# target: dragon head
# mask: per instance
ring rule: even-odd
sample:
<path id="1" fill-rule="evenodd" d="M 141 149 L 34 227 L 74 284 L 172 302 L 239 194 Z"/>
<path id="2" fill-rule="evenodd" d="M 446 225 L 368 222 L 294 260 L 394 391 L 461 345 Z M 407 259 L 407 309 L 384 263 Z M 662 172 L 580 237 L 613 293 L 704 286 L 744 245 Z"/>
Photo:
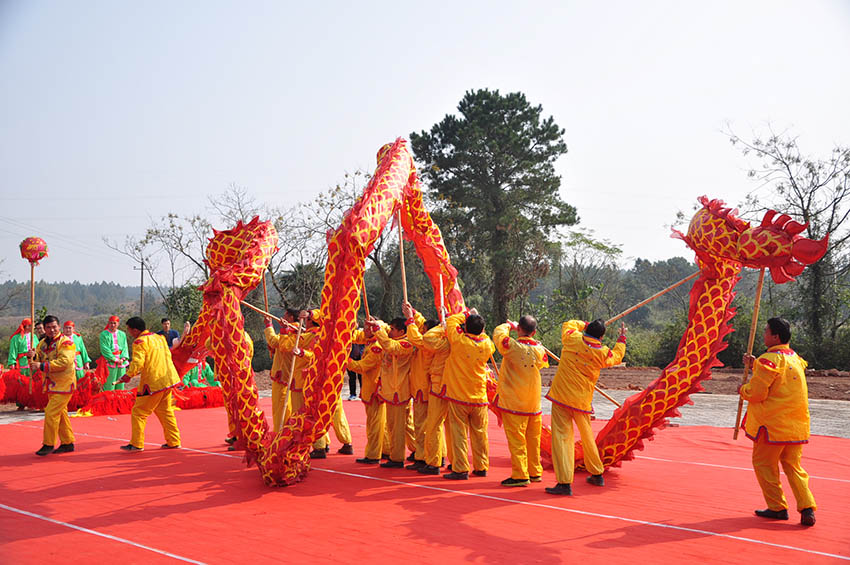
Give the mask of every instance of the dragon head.
<path id="1" fill-rule="evenodd" d="M 270 221 L 260 222 L 257 216 L 247 223 L 239 222 L 234 228 L 223 231 L 214 230 L 214 237 L 210 239 L 206 252 L 207 257 L 206 262 L 212 271 L 209 283 L 213 280 L 243 289 L 246 292 L 254 288 L 262 279 L 263 274 L 277 248 L 277 231 Z"/>
<path id="2" fill-rule="evenodd" d="M 760 225 L 755 227 L 737 217 L 738 210 L 726 208 L 723 201 L 702 196 L 698 200 L 703 206 L 692 218 L 686 235 L 674 230 L 674 236 L 683 239 L 698 255 L 702 261 L 721 260 L 736 262 L 751 268 L 768 268 L 775 283 L 783 283 L 794 280 L 809 265 L 820 259 L 826 252 L 828 244 L 828 234 L 820 241 L 812 240 L 798 235 L 808 226 L 794 221 L 787 215 L 770 210 L 766 213 Z"/>

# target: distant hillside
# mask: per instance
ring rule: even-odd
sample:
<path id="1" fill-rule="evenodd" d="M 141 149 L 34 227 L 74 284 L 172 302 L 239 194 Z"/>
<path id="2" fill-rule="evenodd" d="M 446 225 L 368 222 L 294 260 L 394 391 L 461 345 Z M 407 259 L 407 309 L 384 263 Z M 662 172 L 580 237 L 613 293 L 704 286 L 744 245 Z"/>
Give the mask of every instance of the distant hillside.
<path id="1" fill-rule="evenodd" d="M 139 286 L 132 287 L 110 282 L 83 284 L 77 281 L 66 283 L 49 283 L 37 280 L 35 287 L 35 310 L 45 307 L 48 312 L 64 319 L 80 319 L 112 313 L 124 306 L 137 306 L 139 298 Z M 16 292 L 14 297 L 0 314 L 0 327 L 6 327 L 12 323 L 16 326 L 20 319 L 30 315 L 30 291 L 28 282 L 7 281 L 0 284 L 0 297 Z M 154 296 L 146 293 L 146 303 L 149 295 L 151 306 L 155 301 Z"/>

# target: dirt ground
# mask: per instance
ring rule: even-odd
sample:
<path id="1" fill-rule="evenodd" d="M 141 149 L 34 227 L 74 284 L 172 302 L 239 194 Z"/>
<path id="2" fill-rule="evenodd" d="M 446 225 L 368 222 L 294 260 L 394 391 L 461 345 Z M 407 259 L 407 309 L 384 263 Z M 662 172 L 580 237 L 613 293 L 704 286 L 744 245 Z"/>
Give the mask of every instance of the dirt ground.
<path id="1" fill-rule="evenodd" d="M 847 372 L 831 371 L 807 371 L 807 381 L 809 398 L 814 399 L 842 400 L 850 401 L 850 376 Z M 653 367 L 616 367 L 602 371 L 599 382 L 600 388 L 627 390 L 642 390 L 661 374 L 661 369 Z M 702 383 L 706 393 L 715 394 L 736 394 L 738 385 L 741 383 L 742 369 L 714 369 L 712 373 L 712 378 Z M 549 368 L 543 376 L 544 382 L 548 384 L 553 376 L 555 369 Z"/>

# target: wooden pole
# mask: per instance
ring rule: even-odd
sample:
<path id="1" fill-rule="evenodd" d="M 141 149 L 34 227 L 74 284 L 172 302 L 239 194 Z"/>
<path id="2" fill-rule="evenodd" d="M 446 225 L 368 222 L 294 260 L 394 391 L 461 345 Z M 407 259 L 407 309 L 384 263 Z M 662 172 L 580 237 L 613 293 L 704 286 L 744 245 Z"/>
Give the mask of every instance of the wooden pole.
<path id="1" fill-rule="evenodd" d="M 691 275 L 668 287 L 660 291 L 646 299 L 618 314 L 612 318 L 606 321 L 606 326 L 620 319 L 643 306 L 672 290 L 693 279 L 701 273 L 698 271 Z"/>
<path id="2" fill-rule="evenodd" d="M 442 326 L 445 327 L 446 322 L 445 319 L 445 307 L 444 300 L 445 302 L 444 291 L 444 286 L 443 277 L 440 273 L 439 284 L 439 319 Z"/>
<path id="3" fill-rule="evenodd" d="M 293 379 L 296 361 L 296 357 L 294 354 L 290 368 L 287 386 L 284 393 L 284 400 L 282 414 L 285 416 L 290 396 L 290 389 Z M 302 331 L 304 326 L 303 321 L 299 321 L 299 325 L 296 338 L 294 349 L 298 348 Z"/>
<path id="4" fill-rule="evenodd" d="M 621 405 L 618 401 L 606 393 L 602 390 L 596 385 L 594 385 L 594 389 L 602 396 L 614 404 L 619 408 Z M 544 349 L 548 355 L 560 363 L 560 358 L 557 356 L 547 348 L 544 347 Z"/>
<path id="5" fill-rule="evenodd" d="M 33 350 L 35 350 L 38 342 L 36 337 L 35 330 L 36 321 L 34 317 L 34 273 L 35 263 L 31 261 L 31 318 L 30 316 L 31 324 L 31 346 Z M 28 391 L 31 398 L 32 395 L 32 382 L 34 378 L 33 362 L 29 360 L 28 364 L 30 368 L 30 376 L 28 386 Z"/>
<path id="6" fill-rule="evenodd" d="M 262 282 L 264 302 L 264 307 L 267 312 L 270 310 L 269 305 L 267 289 L 265 273 L 264 269 L 262 277 Z M 269 355 L 273 361 L 275 353 L 274 348 L 273 348 L 267 343 L 267 348 Z"/>
<path id="7" fill-rule="evenodd" d="M 265 311 L 243 300 L 239 302 L 244 306 L 276 321 L 282 325 L 288 327 L 295 330 L 297 326 L 286 321 L 280 318 L 273 315 L 267 311 Z"/>
<path id="8" fill-rule="evenodd" d="M 397 220 L 399 239 L 399 253 L 401 274 L 403 290 L 403 302 L 408 303 L 408 297 L 406 279 L 406 275 L 404 258 L 403 239 L 401 216 L 401 212 L 400 209 L 397 213 Z"/>
<path id="9" fill-rule="evenodd" d="M 498 368 L 498 366 L 492 354 L 490 356 L 490 362 L 492 363 L 494 372 L 496 376 L 497 380 L 500 380 L 500 374 Z"/>
<path id="10" fill-rule="evenodd" d="M 755 337 L 757 331 L 761 297 L 764 283 L 765 273 L 765 268 L 762 268 L 760 272 L 757 286 L 750 331 L 747 349 L 747 355 L 751 355 L 753 350 Z M 741 421 L 744 401 L 743 397 L 739 397 L 735 426 L 732 438 L 737 440 Z M 742 380 L 742 385 L 747 383 L 749 373 L 749 369 L 745 364 Z"/>
<path id="11" fill-rule="evenodd" d="M 369 320 L 371 317 L 369 308 L 367 290 L 365 284 L 365 276 L 362 285 L 362 293 L 363 303 L 366 320 Z"/>

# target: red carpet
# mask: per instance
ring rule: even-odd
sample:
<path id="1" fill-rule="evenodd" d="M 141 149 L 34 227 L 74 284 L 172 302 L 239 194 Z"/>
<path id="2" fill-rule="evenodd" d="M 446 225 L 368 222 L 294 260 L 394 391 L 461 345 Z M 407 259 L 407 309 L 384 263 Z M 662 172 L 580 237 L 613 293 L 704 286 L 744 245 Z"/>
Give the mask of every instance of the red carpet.
<path id="1" fill-rule="evenodd" d="M 0 468 L 0 563 L 94 563 L 119 560 L 121 564 L 183 561 L 212 563 L 255 562 L 382 562 L 392 559 L 407 562 L 559 563 L 581 558 L 584 563 L 713 561 L 758 563 L 831 562 L 850 559 L 850 440 L 816 436 L 804 451 L 804 465 L 812 477 L 811 486 L 820 506 L 815 528 L 802 529 L 796 511 L 788 522 L 769 522 L 752 516 L 752 509 L 765 507 L 749 463 L 750 440 L 732 441 L 730 429 L 681 427 L 661 431 L 636 460 L 606 474 L 606 488 L 590 487 L 579 473 L 571 499 L 546 495 L 542 488 L 555 482 L 551 471 L 544 472 L 544 483 L 510 490 L 497 484 L 509 475 L 509 460 L 503 431 L 490 422 L 491 468 L 488 477 L 452 482 L 403 470 L 388 470 L 355 464 L 354 457 L 333 454 L 316 464 L 307 481 L 292 487 L 273 490 L 262 485 L 257 469 L 246 469 L 224 446 L 225 414 L 221 408 L 177 412 L 185 450 L 160 450 L 163 434 L 155 417 L 149 420 L 146 452 L 130 454 L 117 450 L 129 437 L 129 416 L 73 418 L 77 452 L 38 458 L 33 453 L 41 444 L 41 422 L 1 425 Z M 360 402 L 343 402 L 354 434 L 356 457 L 362 456 L 364 411 Z"/>

